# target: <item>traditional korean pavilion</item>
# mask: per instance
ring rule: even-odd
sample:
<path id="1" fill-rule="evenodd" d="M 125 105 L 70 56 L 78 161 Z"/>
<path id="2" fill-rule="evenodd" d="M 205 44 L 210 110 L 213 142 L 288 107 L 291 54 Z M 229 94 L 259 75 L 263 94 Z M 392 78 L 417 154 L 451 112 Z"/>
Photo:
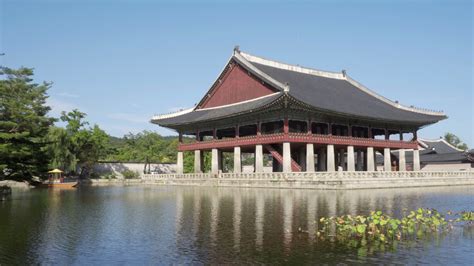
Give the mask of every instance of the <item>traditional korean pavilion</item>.
<path id="1" fill-rule="evenodd" d="M 194 151 L 194 168 L 197 173 L 202 171 L 202 155 L 204 151 L 212 151 L 212 173 L 218 173 L 222 168 L 222 152 L 234 152 L 234 172 L 240 173 L 242 153 L 255 153 L 255 172 L 263 172 L 264 166 L 263 160 L 264 154 L 270 154 L 273 159 L 273 171 L 293 172 L 300 171 L 312 172 L 319 171 L 375 171 L 375 151 L 384 154 L 384 171 L 406 171 L 405 150 L 413 150 L 413 170 L 420 170 L 420 164 L 417 137 L 417 130 L 446 118 L 445 113 L 405 106 L 390 100 L 370 90 L 347 75 L 346 71 L 338 72 L 327 72 L 265 59 L 242 52 L 236 47 L 232 55 L 214 83 L 195 107 L 170 114 L 153 116 L 152 123 L 175 130 L 179 133 L 180 141 L 178 155 L 178 174 L 183 172 L 183 151 Z M 183 135 L 192 136 L 196 141 L 183 143 Z M 391 154 L 391 150 L 398 150 L 398 159 Z"/>

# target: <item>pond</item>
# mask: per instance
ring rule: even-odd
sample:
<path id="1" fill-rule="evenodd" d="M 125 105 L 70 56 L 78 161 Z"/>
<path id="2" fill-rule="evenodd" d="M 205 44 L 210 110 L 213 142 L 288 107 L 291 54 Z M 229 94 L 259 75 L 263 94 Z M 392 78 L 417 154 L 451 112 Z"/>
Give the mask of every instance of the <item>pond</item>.
<path id="1" fill-rule="evenodd" d="M 474 259 L 474 227 L 457 227 L 448 234 L 419 241 L 402 242 L 396 247 L 383 250 L 364 250 L 317 239 L 314 233 L 317 229 L 316 221 L 323 216 L 350 214 L 367 214 L 372 210 L 380 210 L 399 217 L 403 209 L 413 210 L 420 207 L 435 208 L 442 212 L 474 210 L 474 187 L 421 188 L 341 191 L 327 191 L 274 189 L 190 187 L 168 186 L 114 186 L 108 187 L 82 187 L 76 190 L 36 189 L 28 192 L 14 191 L 11 200 L 0 202 L 0 264 L 177 264 L 246 264 L 250 263 L 279 264 L 389 263 L 406 264 L 470 264 Z"/>

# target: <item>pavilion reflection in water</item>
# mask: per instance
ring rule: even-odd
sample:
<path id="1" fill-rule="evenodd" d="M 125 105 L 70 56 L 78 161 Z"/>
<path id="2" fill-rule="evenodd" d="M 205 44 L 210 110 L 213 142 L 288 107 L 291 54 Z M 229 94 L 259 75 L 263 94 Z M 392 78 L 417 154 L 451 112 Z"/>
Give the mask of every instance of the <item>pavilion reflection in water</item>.
<path id="1" fill-rule="evenodd" d="M 310 244 L 315 243 L 315 233 L 318 228 L 317 221 L 324 216 L 368 214 L 371 210 L 380 210 L 395 215 L 400 215 L 403 208 L 410 209 L 420 207 L 416 190 L 405 191 L 414 194 L 404 198 L 392 190 L 348 191 L 277 190 L 268 189 L 224 188 L 196 188 L 188 187 L 176 189 L 176 227 L 177 241 L 184 241 L 189 244 L 190 239 L 200 246 L 208 244 L 218 249 L 230 249 L 234 252 L 250 248 L 261 251 L 264 246 L 279 245 L 283 252 L 290 252 L 295 238 L 300 231 L 309 233 L 302 233 Z M 186 243 L 178 243 L 179 247 Z"/>

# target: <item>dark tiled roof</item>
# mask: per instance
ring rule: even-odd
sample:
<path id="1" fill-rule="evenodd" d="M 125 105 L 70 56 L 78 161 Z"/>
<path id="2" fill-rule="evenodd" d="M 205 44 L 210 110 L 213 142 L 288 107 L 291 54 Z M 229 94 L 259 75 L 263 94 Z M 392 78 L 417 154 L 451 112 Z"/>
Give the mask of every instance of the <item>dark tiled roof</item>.
<path id="1" fill-rule="evenodd" d="M 401 108 L 368 91 L 356 86 L 357 84 L 338 74 L 329 74 L 312 70 L 298 71 L 293 67 L 287 65 L 281 68 L 275 66 L 274 62 L 247 55 L 243 56 L 239 52 L 234 54 L 231 59 L 265 81 L 281 91 L 287 91 L 291 97 L 318 110 L 332 112 L 341 115 L 402 123 L 411 123 L 419 126 L 432 124 L 447 117 L 440 113 L 430 113 L 414 111 L 410 108 Z M 215 119 L 238 114 L 258 108 L 270 103 L 278 98 L 281 94 L 257 100 L 220 108 L 205 110 L 198 110 L 172 117 L 153 117 L 152 122 L 164 126 L 176 125 Z M 313 74 L 317 72 L 323 74 Z M 287 86 L 289 83 L 289 91 Z"/>
<path id="2" fill-rule="evenodd" d="M 314 107 L 348 115 L 372 118 L 382 120 L 402 121 L 426 124 L 437 122 L 444 117 L 430 115 L 403 110 L 382 101 L 370 95 L 356 87 L 346 80 L 331 78 L 282 69 L 256 63 L 251 63 L 265 73 L 282 83 L 288 83 L 290 88 L 289 94 L 301 101 Z"/>
<path id="3" fill-rule="evenodd" d="M 420 150 L 420 162 L 423 163 L 451 163 L 458 162 L 456 163 L 464 162 L 468 162 L 467 154 L 463 152 L 458 151 L 449 153 L 442 153 L 442 154 L 430 152 L 426 150 Z M 408 162 L 412 162 L 413 160 L 413 151 L 405 151 L 405 155 L 407 163 Z M 398 157 L 398 151 L 393 151 L 392 153 L 397 159 Z"/>
<path id="4" fill-rule="evenodd" d="M 164 126 L 168 126 L 180 124 L 184 124 L 202 121 L 212 120 L 239 114 L 262 107 L 273 102 L 280 97 L 281 97 L 282 93 L 276 93 L 269 96 L 254 100 L 232 105 L 226 107 L 222 107 L 206 109 L 201 109 L 197 110 L 181 115 L 173 117 L 161 119 L 155 119 L 158 121 L 157 124 Z"/>
<path id="5" fill-rule="evenodd" d="M 435 153 L 441 154 L 448 153 L 461 152 L 444 141 L 442 140 L 432 140 L 434 141 L 428 140 L 422 140 L 422 142 L 426 144 L 429 147 L 425 148 L 428 150 L 433 150 L 437 152 Z"/>

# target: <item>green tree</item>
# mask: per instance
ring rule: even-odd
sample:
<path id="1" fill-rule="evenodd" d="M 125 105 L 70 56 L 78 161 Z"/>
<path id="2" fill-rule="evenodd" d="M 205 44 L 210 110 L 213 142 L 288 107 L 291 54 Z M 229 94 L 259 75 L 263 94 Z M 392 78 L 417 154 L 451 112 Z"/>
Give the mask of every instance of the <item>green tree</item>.
<path id="1" fill-rule="evenodd" d="M 0 70 L 0 104 L 0 179 L 28 180 L 35 176 L 39 176 L 44 175 L 47 169 L 48 159 L 47 154 L 43 149 L 46 144 L 44 140 L 50 126 L 54 122 L 53 118 L 46 116 L 50 109 L 46 104 L 47 92 L 51 84 L 46 82 L 39 84 L 33 82 L 33 70 L 28 68 L 20 68 L 16 70 L 3 67 Z"/>
<path id="2" fill-rule="evenodd" d="M 459 137 L 458 138 L 455 134 L 451 133 L 447 132 L 449 133 L 445 133 L 444 138 L 445 141 L 457 148 L 463 150 L 468 150 L 468 148 L 467 144 L 462 142 Z"/>
<path id="3" fill-rule="evenodd" d="M 62 111 L 61 120 L 66 123 L 66 129 L 54 127 L 50 129 L 46 138 L 49 144 L 46 149 L 51 156 L 50 165 L 51 168 L 60 168 L 68 173 L 72 173 L 78 170 L 81 177 L 91 174 L 94 164 L 109 153 L 109 136 L 96 125 L 87 128 L 88 122 L 84 120 L 87 115 L 76 109 L 67 113 Z"/>
<path id="4" fill-rule="evenodd" d="M 45 148 L 50 157 L 49 168 L 57 168 L 61 169 L 67 173 L 76 171 L 77 165 L 77 159 L 71 148 L 71 139 L 67 132 L 65 128 L 51 126 L 46 137 L 48 144 Z"/>

